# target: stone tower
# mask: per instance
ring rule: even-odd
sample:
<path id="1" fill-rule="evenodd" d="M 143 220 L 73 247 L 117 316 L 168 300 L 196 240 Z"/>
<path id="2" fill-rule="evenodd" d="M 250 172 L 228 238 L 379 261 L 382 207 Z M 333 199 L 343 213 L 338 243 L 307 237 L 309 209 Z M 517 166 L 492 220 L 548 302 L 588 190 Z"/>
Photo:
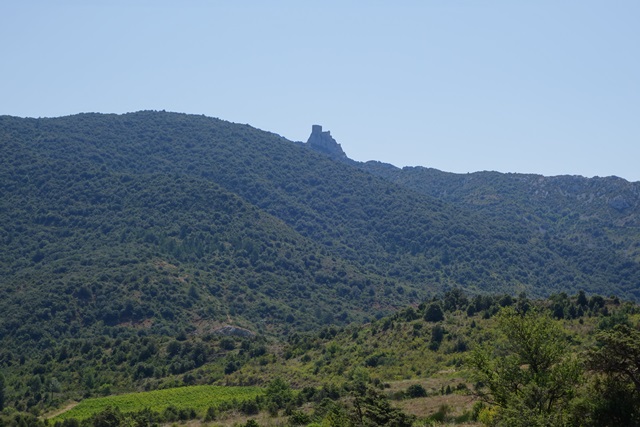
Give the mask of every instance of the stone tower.
<path id="1" fill-rule="evenodd" d="M 331 135 L 329 131 L 323 131 L 321 125 L 312 125 L 312 131 L 307 142 L 308 147 L 314 150 L 334 158 L 346 158 L 346 155 L 342 149 L 340 144 L 336 142 L 334 138 Z"/>

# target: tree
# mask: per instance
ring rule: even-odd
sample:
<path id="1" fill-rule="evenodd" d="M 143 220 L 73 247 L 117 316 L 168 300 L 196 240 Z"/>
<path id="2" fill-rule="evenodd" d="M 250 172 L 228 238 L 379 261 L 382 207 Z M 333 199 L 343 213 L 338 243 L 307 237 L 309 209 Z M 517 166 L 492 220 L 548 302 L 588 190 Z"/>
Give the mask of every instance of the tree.
<path id="1" fill-rule="evenodd" d="M 278 377 L 269 383 L 267 387 L 265 392 L 267 401 L 278 409 L 284 408 L 293 398 L 293 392 L 288 384 L 282 378 Z"/>
<path id="2" fill-rule="evenodd" d="M 444 302 L 444 310 L 449 311 L 454 311 L 458 309 L 464 309 L 468 304 L 468 300 L 466 296 L 463 291 L 459 288 L 456 287 L 445 293 L 443 300 Z"/>
<path id="3" fill-rule="evenodd" d="M 0 373 L 0 410 L 1 412 L 4 408 L 5 400 L 5 379 L 2 373 Z"/>
<path id="4" fill-rule="evenodd" d="M 629 383 L 633 385 L 637 393 L 640 393 L 640 331 L 632 328 L 625 324 L 617 324 L 612 331 L 601 332 L 598 336 L 600 347 L 590 352 L 589 357 L 589 365 L 592 369 L 612 375 L 621 381 Z"/>
<path id="5" fill-rule="evenodd" d="M 523 291 L 518 295 L 516 307 L 517 312 L 524 314 L 530 309 L 531 305 L 531 304 L 525 292 Z"/>
<path id="6" fill-rule="evenodd" d="M 588 306 L 594 311 L 604 307 L 605 307 L 605 302 L 603 297 L 598 295 L 595 295 L 590 298 Z"/>
<path id="7" fill-rule="evenodd" d="M 614 325 L 613 329 L 600 332 L 597 337 L 599 346 L 588 353 L 588 367 L 603 376 L 595 383 L 595 401 L 593 418 L 600 426 L 619 425 L 636 426 L 640 425 L 640 331 L 624 323 Z"/>
<path id="8" fill-rule="evenodd" d="M 434 302 L 428 306 L 424 316 L 424 320 L 430 322 L 438 322 L 444 320 L 444 314 L 440 304 Z"/>
<path id="9" fill-rule="evenodd" d="M 477 391 L 481 398 L 496 408 L 496 422 L 502 425 L 517 426 L 545 426 L 562 425 L 567 417 L 566 411 L 574 395 L 574 391 L 581 378 L 582 370 L 577 360 L 568 354 L 563 331 L 560 326 L 549 317 L 541 314 L 532 309 L 523 314 L 510 307 L 502 310 L 498 317 L 498 329 L 503 339 L 491 346 L 479 347 L 473 352 L 470 362 L 475 371 L 479 386 Z"/>
<path id="10" fill-rule="evenodd" d="M 445 330 L 444 329 L 440 324 L 437 324 L 432 328 L 431 333 L 431 339 L 429 347 L 431 350 L 436 351 L 438 350 L 443 339 Z"/>
<path id="11" fill-rule="evenodd" d="M 355 396 L 353 401 L 354 411 L 352 418 L 353 422 L 350 424 L 354 427 L 364 426 L 369 427 L 379 426 L 398 427 L 411 427 L 414 421 L 413 417 L 404 413 L 400 410 L 391 406 L 387 398 L 382 394 L 372 388 L 367 387 L 364 393 L 359 393 Z"/>
<path id="12" fill-rule="evenodd" d="M 577 299 L 576 301 L 578 305 L 584 308 L 585 307 L 588 305 L 588 300 L 583 290 L 580 290 L 578 294 Z"/>
<path id="13" fill-rule="evenodd" d="M 110 407 L 106 407 L 103 411 L 96 414 L 92 417 L 91 422 L 94 427 L 119 427 L 122 423 L 124 419 L 123 415 L 118 408 Z"/>

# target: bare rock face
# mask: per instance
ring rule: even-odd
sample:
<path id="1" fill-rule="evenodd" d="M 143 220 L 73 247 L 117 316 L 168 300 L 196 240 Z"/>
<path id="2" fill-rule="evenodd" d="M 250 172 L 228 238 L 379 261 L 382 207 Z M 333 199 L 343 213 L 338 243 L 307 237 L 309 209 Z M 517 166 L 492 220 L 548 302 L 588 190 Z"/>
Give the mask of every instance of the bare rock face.
<path id="1" fill-rule="evenodd" d="M 331 135 L 329 131 L 323 131 L 321 125 L 312 125 L 312 132 L 307 142 L 307 146 L 312 149 L 333 158 L 342 159 L 347 157 L 340 145 Z"/>
<path id="2" fill-rule="evenodd" d="M 255 333 L 249 330 L 243 328 L 227 325 L 213 331 L 212 332 L 219 335 L 232 336 L 247 337 L 251 337 L 255 336 Z"/>

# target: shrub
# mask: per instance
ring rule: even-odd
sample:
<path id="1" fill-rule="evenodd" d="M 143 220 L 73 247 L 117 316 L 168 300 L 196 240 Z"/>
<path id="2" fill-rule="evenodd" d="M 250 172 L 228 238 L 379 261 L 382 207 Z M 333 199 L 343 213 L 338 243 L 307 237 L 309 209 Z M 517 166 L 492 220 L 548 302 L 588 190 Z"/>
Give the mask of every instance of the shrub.
<path id="1" fill-rule="evenodd" d="M 406 392 L 406 394 L 409 398 L 413 398 L 426 397 L 427 393 L 425 389 L 422 385 L 418 384 L 414 384 L 414 385 L 409 386 Z"/>

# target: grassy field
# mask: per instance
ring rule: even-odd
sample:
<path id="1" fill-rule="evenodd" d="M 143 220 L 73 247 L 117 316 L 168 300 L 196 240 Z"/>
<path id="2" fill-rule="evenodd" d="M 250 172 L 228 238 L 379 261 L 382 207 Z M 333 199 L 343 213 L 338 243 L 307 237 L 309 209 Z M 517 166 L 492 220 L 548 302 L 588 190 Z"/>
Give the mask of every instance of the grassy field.
<path id="1" fill-rule="evenodd" d="M 110 406 L 119 408 L 123 412 L 132 412 L 148 408 L 153 411 L 160 412 L 171 406 L 177 409 L 191 408 L 201 413 L 211 406 L 216 406 L 224 402 L 236 401 L 240 402 L 251 399 L 263 393 L 263 389 L 256 387 L 229 387 L 204 385 L 206 386 L 192 386 L 152 391 L 148 392 L 134 393 L 97 398 L 83 400 L 73 408 L 54 417 L 52 421 L 59 421 L 70 418 L 86 419 Z"/>

